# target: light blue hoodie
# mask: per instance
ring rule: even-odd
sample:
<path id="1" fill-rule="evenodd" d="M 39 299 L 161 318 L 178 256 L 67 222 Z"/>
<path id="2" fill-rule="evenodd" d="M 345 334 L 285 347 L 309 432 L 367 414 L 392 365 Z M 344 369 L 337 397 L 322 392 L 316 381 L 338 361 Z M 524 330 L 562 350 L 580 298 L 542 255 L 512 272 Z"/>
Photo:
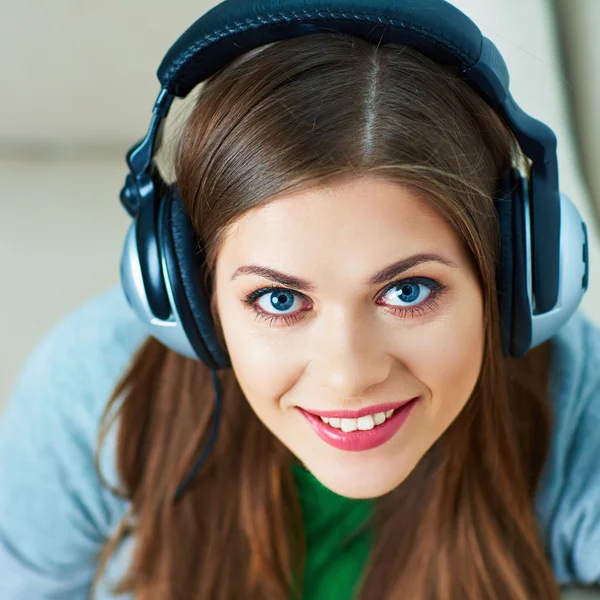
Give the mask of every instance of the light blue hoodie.
<path id="1" fill-rule="evenodd" d="M 98 296 L 62 321 L 50 332 L 30 356 L 0 422 L 0 600 L 87 600 L 99 550 L 121 519 L 128 505 L 103 488 L 95 473 L 93 460 L 101 414 L 113 389 L 145 335 L 118 287 Z M 577 313 L 552 341 L 550 396 L 554 411 L 552 444 L 536 501 L 536 509 L 554 571 L 560 584 L 600 582 L 600 331 L 583 313 Z M 106 578 L 101 583 L 98 600 L 113 599 L 106 587 L 124 575 L 132 542 L 128 538 L 111 560 Z M 101 459 L 102 471 L 111 484 L 118 483 L 114 462 L 115 436 L 111 435 Z"/>

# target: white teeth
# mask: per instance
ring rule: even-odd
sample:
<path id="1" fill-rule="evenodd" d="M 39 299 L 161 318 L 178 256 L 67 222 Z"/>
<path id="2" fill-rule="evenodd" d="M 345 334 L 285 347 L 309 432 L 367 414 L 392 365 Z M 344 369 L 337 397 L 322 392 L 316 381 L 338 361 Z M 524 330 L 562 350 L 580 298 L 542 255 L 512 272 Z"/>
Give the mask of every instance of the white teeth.
<path id="1" fill-rule="evenodd" d="M 330 418 L 321 416 L 321 420 L 332 427 L 340 429 L 345 432 L 351 432 L 357 430 L 371 430 L 376 426 L 381 424 L 393 414 L 394 410 L 388 410 L 390 411 L 376 413 L 372 415 L 368 415 L 355 419 L 351 419 L 331 417 Z"/>
<path id="2" fill-rule="evenodd" d="M 372 429 L 375 425 L 373 417 L 374 416 L 368 415 L 361 417 L 357 419 L 357 428 L 360 430 L 368 430 Z"/>
<path id="3" fill-rule="evenodd" d="M 382 424 L 386 419 L 386 415 L 383 411 L 374 415 L 373 416 L 374 424 L 377 425 Z"/>
<path id="4" fill-rule="evenodd" d="M 357 420 L 355 419 L 348 419 L 344 418 L 342 419 L 341 420 L 341 427 L 342 431 L 346 432 L 350 432 L 354 431 L 358 429 Z"/>

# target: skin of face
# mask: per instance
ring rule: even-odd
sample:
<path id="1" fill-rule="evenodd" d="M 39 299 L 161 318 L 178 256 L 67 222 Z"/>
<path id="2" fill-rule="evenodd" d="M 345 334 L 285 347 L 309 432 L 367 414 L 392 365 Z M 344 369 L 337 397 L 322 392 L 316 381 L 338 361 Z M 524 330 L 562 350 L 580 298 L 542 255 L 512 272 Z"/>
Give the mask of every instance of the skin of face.
<path id="1" fill-rule="evenodd" d="M 266 205 L 250 210 L 229 227 L 215 264 L 216 303 L 233 369 L 248 402 L 259 419 L 287 447 L 321 483 L 335 493 L 351 498 L 376 498 L 399 486 L 465 406 L 476 384 L 482 362 L 484 341 L 483 298 L 473 263 L 457 234 L 412 188 L 373 175 L 277 198 Z M 312 410 L 358 409 L 378 404 L 415 398 L 420 397 L 403 426 L 383 445 L 364 451 L 347 451 L 334 448 L 320 438 L 297 407 Z M 387 282 L 369 286 L 370 277 L 387 265 L 419 253 L 438 254 L 454 266 L 431 261 L 415 265 Z M 284 286 L 258 274 L 232 274 L 246 264 L 266 267 L 310 281 L 315 288 L 308 292 Z M 244 299 L 249 293 L 273 286 L 283 291 L 265 292 L 253 305 L 261 315 L 280 317 L 279 321 L 260 319 Z M 436 295 L 429 280 L 443 287 Z M 294 322 L 286 323 L 281 316 L 296 317 Z"/>

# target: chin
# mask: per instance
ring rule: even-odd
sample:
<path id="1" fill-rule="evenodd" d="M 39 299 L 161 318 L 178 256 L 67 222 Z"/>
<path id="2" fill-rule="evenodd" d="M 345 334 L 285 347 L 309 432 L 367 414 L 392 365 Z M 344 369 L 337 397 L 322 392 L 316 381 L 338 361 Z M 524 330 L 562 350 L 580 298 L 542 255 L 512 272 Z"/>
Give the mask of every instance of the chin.
<path id="1" fill-rule="evenodd" d="M 390 492 L 402 483 L 407 476 L 398 472 L 395 477 L 390 474 L 389 470 L 383 470 L 378 473 L 372 471 L 366 472 L 357 472 L 353 469 L 345 469 L 341 468 L 332 470 L 321 464 L 309 469 L 321 484 L 340 496 L 356 499 L 370 499 L 380 497 Z"/>

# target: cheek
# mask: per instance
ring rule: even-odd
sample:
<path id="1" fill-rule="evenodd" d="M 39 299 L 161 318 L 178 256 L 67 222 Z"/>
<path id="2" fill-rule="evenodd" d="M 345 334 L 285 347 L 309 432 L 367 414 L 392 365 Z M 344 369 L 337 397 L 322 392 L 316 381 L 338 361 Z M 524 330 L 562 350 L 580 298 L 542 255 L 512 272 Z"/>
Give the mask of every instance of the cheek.
<path id="1" fill-rule="evenodd" d="M 219 307 L 224 337 L 231 360 L 233 370 L 241 388 L 249 403 L 261 418 L 268 416 L 268 411 L 277 409 L 280 397 L 285 392 L 287 383 L 294 368 L 288 342 L 283 331 L 271 331 L 268 325 L 258 323 L 254 326 L 252 315 L 245 310 L 230 304 L 228 299 Z"/>
<path id="2" fill-rule="evenodd" d="M 410 367 L 413 374 L 417 377 L 429 388 L 430 400 L 427 404 L 430 416 L 443 419 L 439 424 L 443 429 L 457 416 L 468 400 L 477 382 L 482 362 L 485 334 L 483 320 L 483 308 L 480 293 L 474 289 L 470 295 L 463 294 L 461 299 L 452 303 L 452 308 L 419 332 L 419 352 L 415 354 Z"/>

